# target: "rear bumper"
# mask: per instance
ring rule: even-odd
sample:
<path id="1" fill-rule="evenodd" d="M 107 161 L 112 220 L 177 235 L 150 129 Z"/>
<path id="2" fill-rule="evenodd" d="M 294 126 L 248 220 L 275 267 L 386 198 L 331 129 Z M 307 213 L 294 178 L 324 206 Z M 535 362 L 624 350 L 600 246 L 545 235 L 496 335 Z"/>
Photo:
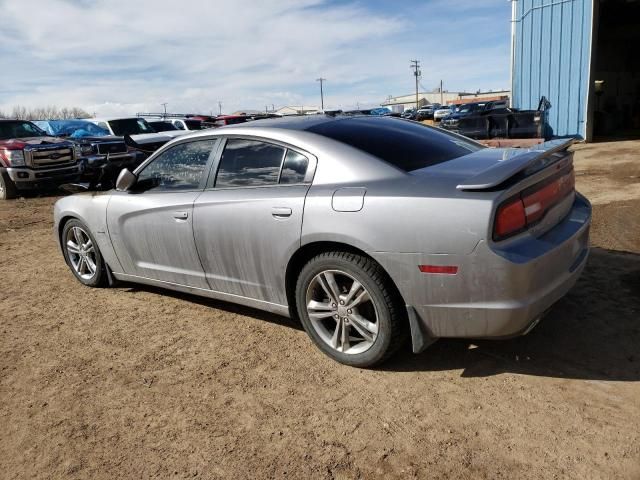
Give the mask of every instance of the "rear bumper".
<path id="1" fill-rule="evenodd" d="M 51 185 L 57 185 L 78 180 L 81 173 L 81 166 L 77 163 L 72 165 L 50 169 L 35 169 L 16 167 L 11 167 L 5 169 L 9 177 L 15 184 L 17 189 L 24 190 L 31 190 L 36 189 L 42 186 Z"/>
<path id="2" fill-rule="evenodd" d="M 433 337 L 492 338 L 506 338 L 528 333 L 547 310 L 573 287 L 583 270 L 588 256 L 588 236 L 591 219 L 591 206 L 584 197 L 577 194 L 572 209 L 562 221 L 540 237 L 526 236 L 503 247 L 481 241 L 470 255 L 391 254 L 396 258 L 381 258 L 381 262 L 394 278 L 401 270 L 407 281 L 396 281 L 406 303 L 414 308 L 422 327 Z M 458 265 L 458 273 L 454 275 L 421 274 L 416 266 L 421 264 Z"/>

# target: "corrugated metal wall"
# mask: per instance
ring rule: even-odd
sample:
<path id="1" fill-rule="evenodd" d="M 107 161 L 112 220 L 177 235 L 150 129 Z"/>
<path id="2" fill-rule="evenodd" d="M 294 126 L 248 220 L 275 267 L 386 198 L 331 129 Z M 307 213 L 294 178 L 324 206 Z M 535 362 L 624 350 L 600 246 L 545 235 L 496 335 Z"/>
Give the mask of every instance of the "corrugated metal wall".
<path id="1" fill-rule="evenodd" d="M 554 136 L 577 135 L 585 139 L 586 133 L 587 101 L 588 92 L 591 44 L 592 2 L 597 0 L 516 0 L 513 12 L 515 29 L 513 39 L 512 106 L 522 109 L 536 109 L 541 96 L 545 96 L 551 102 L 552 106 L 548 113 L 548 121 Z"/>

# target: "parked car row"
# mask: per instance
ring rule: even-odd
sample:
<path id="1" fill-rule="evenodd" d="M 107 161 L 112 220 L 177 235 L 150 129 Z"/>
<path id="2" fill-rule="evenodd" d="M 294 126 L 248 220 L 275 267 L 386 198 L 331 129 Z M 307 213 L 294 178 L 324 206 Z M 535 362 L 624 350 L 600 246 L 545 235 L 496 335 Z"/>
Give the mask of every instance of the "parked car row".
<path id="1" fill-rule="evenodd" d="M 90 189 L 108 189 L 114 186 L 116 177 L 122 168 L 134 169 L 152 153 L 172 139 L 198 130 L 245 122 L 254 118 L 247 116 L 222 115 L 217 117 L 159 117 L 146 119 L 142 117 L 118 117 L 65 120 L 0 120 L 0 199 L 16 198 L 21 192 L 39 190 L 45 187 L 85 181 Z"/>

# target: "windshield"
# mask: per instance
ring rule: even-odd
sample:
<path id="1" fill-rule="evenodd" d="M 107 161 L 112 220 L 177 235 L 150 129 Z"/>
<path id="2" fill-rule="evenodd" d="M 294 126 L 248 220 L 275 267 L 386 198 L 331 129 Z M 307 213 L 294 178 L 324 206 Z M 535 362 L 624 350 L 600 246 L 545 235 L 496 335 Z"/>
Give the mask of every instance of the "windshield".
<path id="1" fill-rule="evenodd" d="M 143 118 L 131 118 L 127 119 L 111 120 L 108 122 L 114 134 L 118 136 L 142 134 L 151 133 L 155 133 L 155 131 Z"/>
<path id="2" fill-rule="evenodd" d="M 34 137 L 45 136 L 48 134 L 31 122 L 25 121 L 0 121 L 0 140 L 6 140 L 16 138 Z"/>
<path id="3" fill-rule="evenodd" d="M 461 106 L 458 110 L 459 113 L 467 113 L 476 111 L 484 106 L 484 104 L 466 104 Z"/>
<path id="4" fill-rule="evenodd" d="M 325 136 L 364 151 L 401 169 L 408 172 L 434 165 L 463 156 L 484 148 L 479 144 L 460 136 L 451 134 L 437 128 L 432 128 L 420 123 L 387 117 L 358 117 L 354 118 L 322 123 L 308 129 L 310 132 Z"/>
<path id="5" fill-rule="evenodd" d="M 111 135 L 108 131 L 90 122 L 81 120 L 52 120 L 48 121 L 43 121 L 33 122 L 51 134 L 57 136 L 68 136 L 74 138 L 79 138 L 91 136 L 97 137 Z"/>

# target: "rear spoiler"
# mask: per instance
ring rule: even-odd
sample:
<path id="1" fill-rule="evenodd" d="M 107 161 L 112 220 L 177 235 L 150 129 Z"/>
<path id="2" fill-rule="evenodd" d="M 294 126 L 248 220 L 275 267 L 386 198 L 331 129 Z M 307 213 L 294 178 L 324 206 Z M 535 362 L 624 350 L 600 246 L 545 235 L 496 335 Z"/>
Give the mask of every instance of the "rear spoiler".
<path id="1" fill-rule="evenodd" d="M 521 151 L 517 149 L 505 150 L 505 159 L 474 176 L 468 179 L 463 183 L 457 186 L 457 190 L 487 190 L 496 187 L 515 175 L 523 171 L 555 153 L 565 150 L 573 144 L 575 139 L 572 138 L 568 139 L 561 139 L 551 140 Z"/>

